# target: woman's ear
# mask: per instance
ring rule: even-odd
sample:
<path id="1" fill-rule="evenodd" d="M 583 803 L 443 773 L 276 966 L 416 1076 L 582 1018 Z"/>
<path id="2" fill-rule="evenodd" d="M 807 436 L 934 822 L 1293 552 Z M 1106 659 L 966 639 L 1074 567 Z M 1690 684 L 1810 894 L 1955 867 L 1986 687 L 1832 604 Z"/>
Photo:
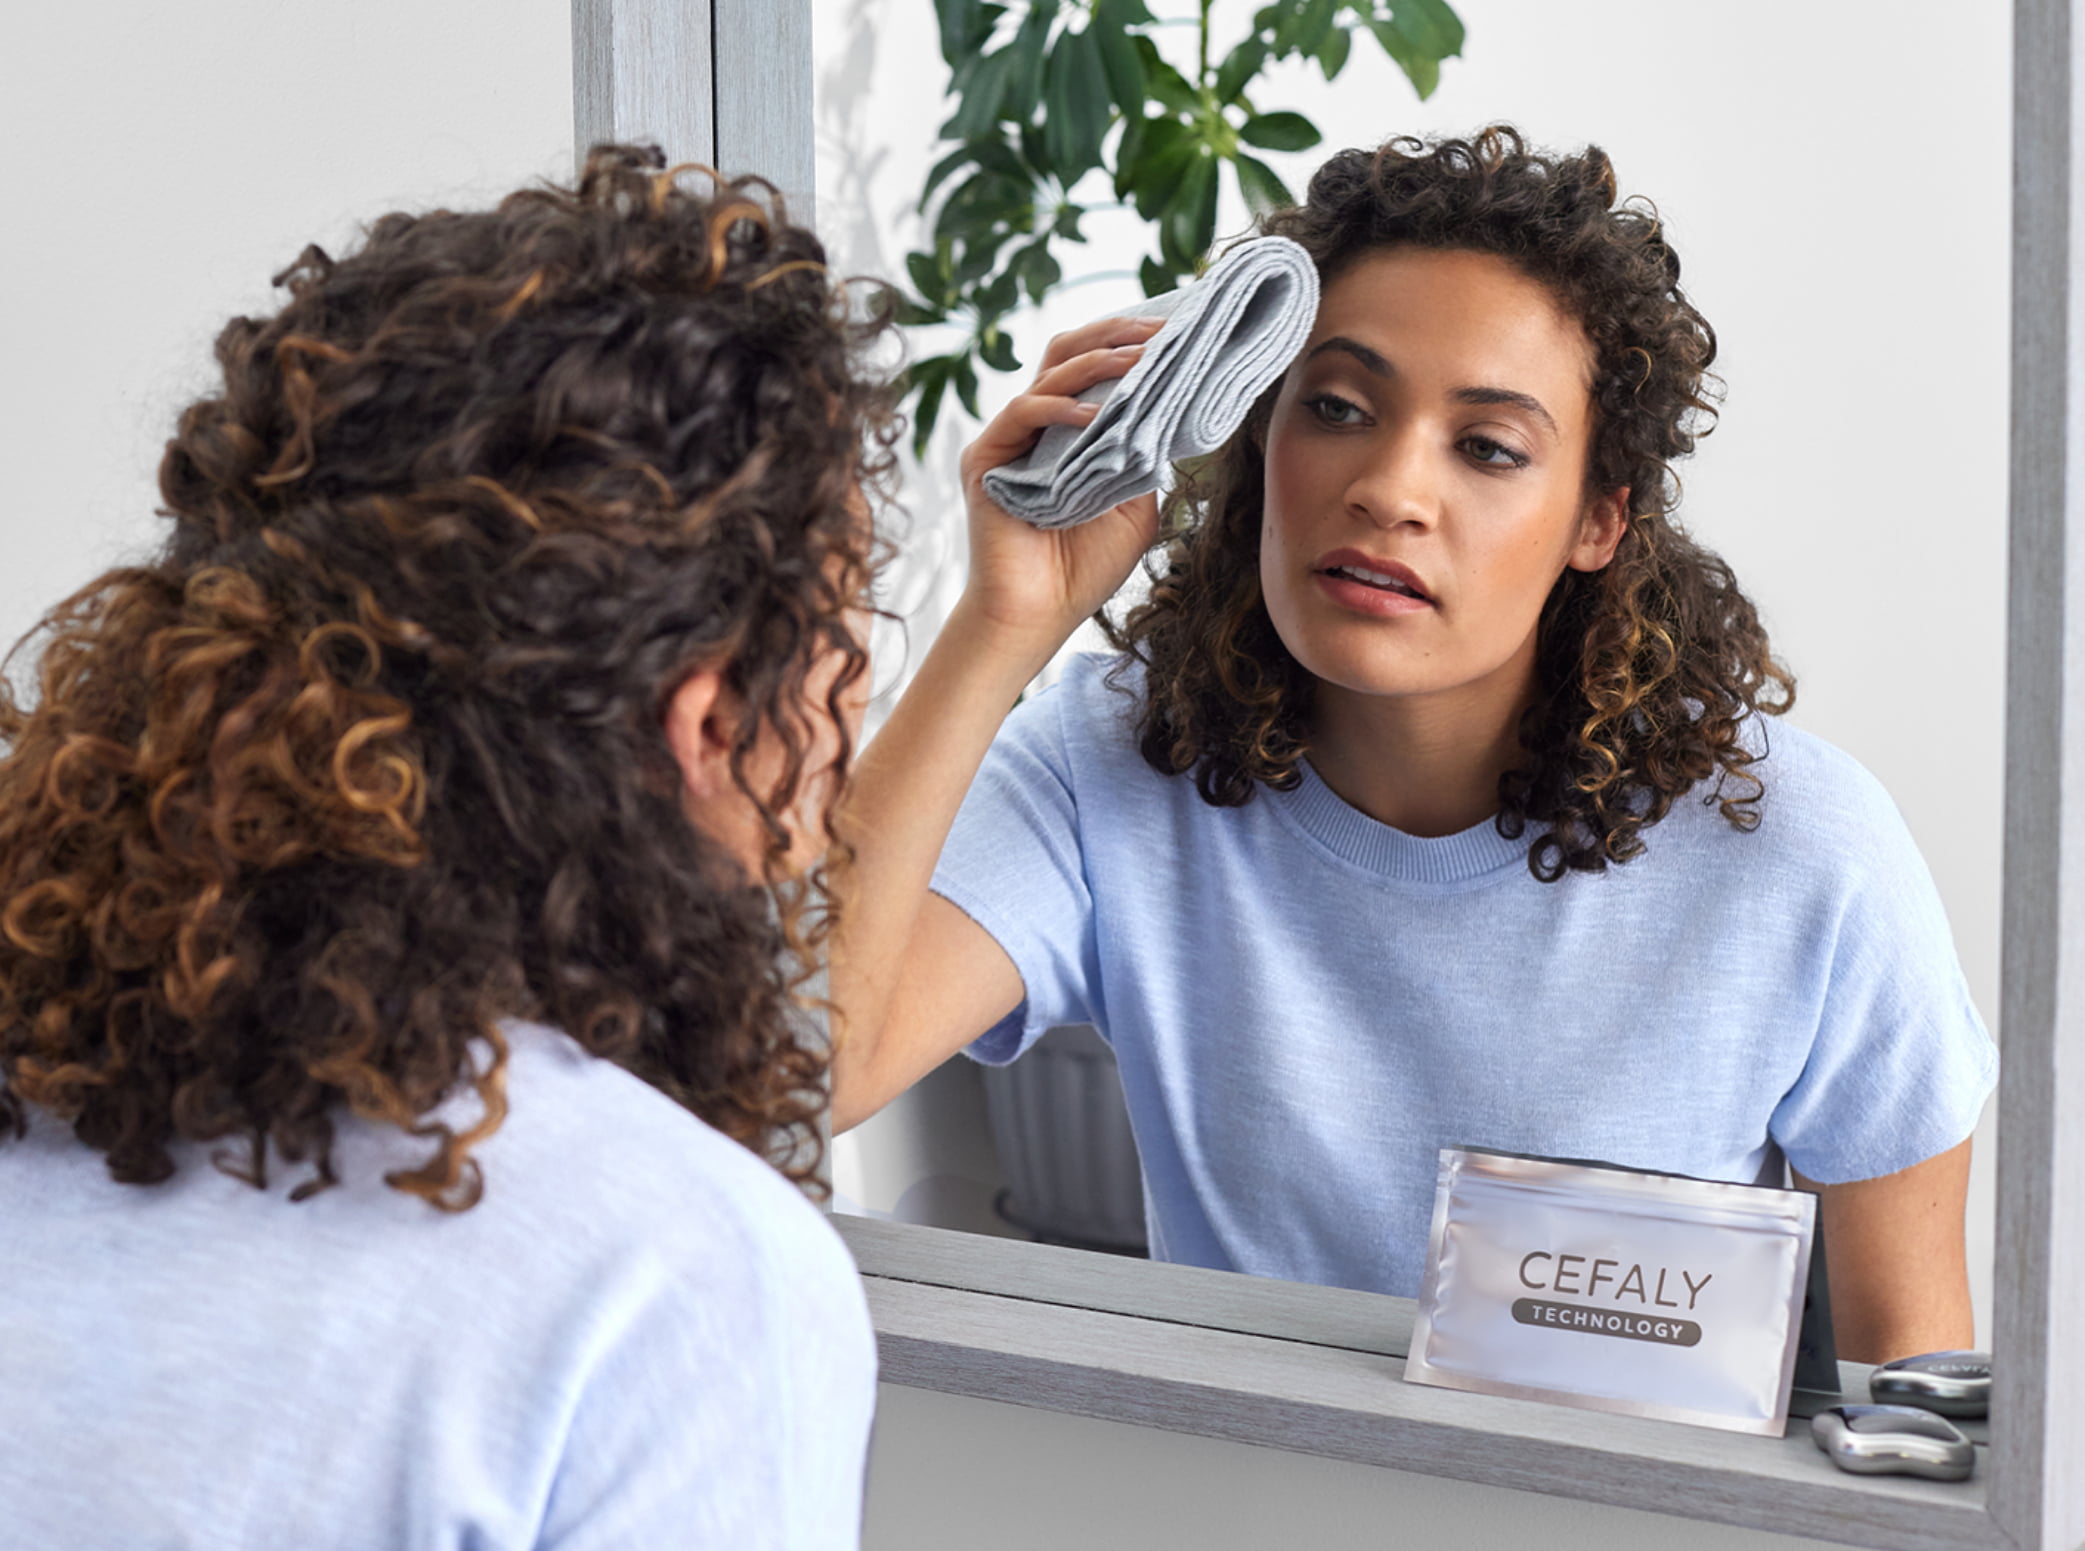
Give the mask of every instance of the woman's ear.
<path id="1" fill-rule="evenodd" d="M 731 788 L 730 755 L 736 729 L 735 698 L 725 685 L 723 664 L 711 664 L 696 668 L 669 697 L 664 716 L 664 733 L 680 770 L 686 795 L 697 805 L 707 804 Z"/>
<path id="2" fill-rule="evenodd" d="M 1586 572 L 1598 572 L 1610 563 L 1627 528 L 1630 487 L 1619 487 L 1591 499 L 1581 517 L 1578 539 L 1567 560 L 1567 567 Z"/>

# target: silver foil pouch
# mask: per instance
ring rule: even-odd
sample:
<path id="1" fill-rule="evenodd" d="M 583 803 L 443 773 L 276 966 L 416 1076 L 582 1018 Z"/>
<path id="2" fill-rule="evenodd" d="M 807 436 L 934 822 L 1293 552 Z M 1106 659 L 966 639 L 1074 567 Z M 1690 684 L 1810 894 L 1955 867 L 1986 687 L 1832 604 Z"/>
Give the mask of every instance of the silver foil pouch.
<path id="1" fill-rule="evenodd" d="M 1406 1380 L 1773 1436 L 1784 1435 L 1815 1225 L 1815 1198 L 1807 1193 L 1465 1149 L 1442 1149 L 1427 1271 L 1405 1375 Z"/>

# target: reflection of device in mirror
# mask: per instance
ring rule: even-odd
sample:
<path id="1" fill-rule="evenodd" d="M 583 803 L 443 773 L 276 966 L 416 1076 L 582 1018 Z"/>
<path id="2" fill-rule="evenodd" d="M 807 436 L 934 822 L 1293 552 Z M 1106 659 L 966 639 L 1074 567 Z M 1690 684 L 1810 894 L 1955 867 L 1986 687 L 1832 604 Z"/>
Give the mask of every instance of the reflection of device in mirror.
<path id="1" fill-rule="evenodd" d="M 1705 174 L 1684 179 L 1642 142 L 1603 129 L 1625 187 L 1662 196 L 1688 263 L 1689 291 L 1722 330 L 1731 412 L 1679 511 L 1701 538 L 1729 555 L 1805 683 L 1801 723 L 1772 722 L 1759 829 L 1740 834 L 1716 811 L 1687 800 L 1645 831 L 1642 858 L 1538 888 L 1593 897 L 1604 907 L 1517 923 L 1542 952 L 1503 949 L 1508 923 L 1481 905 L 1485 878 L 1525 864 L 1525 849 L 1458 859 L 1442 880 L 1438 846 L 1413 845 L 1330 909 L 1332 892 L 1381 859 L 1364 787 L 1303 764 L 1295 793 L 1263 792 L 1239 809 L 1181 807 L 1143 830 L 1122 817 L 1123 861 L 1099 867 L 1131 888 L 1025 962 L 1016 925 L 991 934 L 1021 970 L 1022 1023 L 1096 1021 L 1117 1044 L 1145 1148 L 1158 1254 L 1266 1274 L 1411 1293 L 1425 1224 L 1396 1188 L 1392 1147 L 1427 1170 L 1434 1145 L 1482 1143 L 1753 1179 L 1780 1166 L 1770 1136 L 1808 1178 L 1837 1183 L 1918 1161 L 1966 1136 L 1983 1093 L 1977 1061 L 1928 1070 L 1897 1093 L 1835 1104 L 1826 1077 L 1893 1064 L 1861 1042 L 1910 1003 L 1951 1024 L 1963 1052 L 1975 1019 L 1930 892 L 1914 913 L 1927 947 L 1865 987 L 1835 984 L 1824 922 L 1903 942 L 1903 929 L 1864 918 L 1858 898 L 1762 882 L 1748 860 L 1785 843 L 1791 868 L 1884 851 L 1910 880 L 1932 866 L 1969 962 L 1966 983 L 1988 1003 L 1994 883 L 1933 844 L 1960 796 L 1920 790 L 1918 763 L 1858 700 L 1865 639 L 1893 631 L 1875 574 L 1890 555 L 1819 578 L 1816 556 L 1861 543 L 1862 503 L 1822 494 L 1807 519 L 1778 500 L 1765 464 L 1804 465 L 1804 502 L 1828 485 L 1830 451 L 1802 430 L 1769 449 L 1758 430 L 1767 405 L 1798 399 L 1750 277 L 1777 262 L 1770 237 L 1727 217 L 1736 193 Z M 1107 974 L 1072 991 L 1066 962 L 1087 951 L 1102 961 L 1136 932 L 1169 938 L 1169 978 L 1224 1003 L 1185 1033 L 1125 1042 L 1120 1028 L 1138 994 Z M 1134 745 L 1118 765 L 1076 742 L 1112 704 L 1095 670 L 1077 667 L 1028 717 L 1078 701 L 1062 742 L 1034 756 L 1046 773 L 1054 753 L 1143 779 Z M 1843 778 L 1835 813 L 1869 800 L 1862 826 L 1827 840 L 1777 790 L 1777 768 L 1792 771 L 1782 790 Z M 1298 855 L 1333 857 L 1321 889 L 1213 836 L 1264 825 Z M 1949 661 L 1953 673 L 1981 660 L 1995 683 L 1997 539 L 1984 566 L 1969 554 L 1966 588 L 1985 587 L 1987 640 Z M 1895 821 L 1891 804 L 1804 734 L 1852 749 L 1906 813 L 1917 849 L 1869 839 Z M 1190 1046 L 1220 1071 L 1214 1086 L 1171 1087 L 1163 1062 Z M 1891 288 L 1919 282 L 1880 273 L 1868 353 L 1889 350 Z M 1383 824 L 1407 840 L 1491 845 L 1482 816 L 1441 836 Z M 1054 880 L 1026 872 L 1005 885 L 1024 909 L 1049 904 Z M 1462 1021 L 1473 990 L 1502 1012 L 1473 1046 Z M 1697 839 L 1739 872 L 1672 866 Z M 1985 499 L 1996 501 L 1999 416 L 1986 423 Z M 899 1191 L 874 1192 L 866 1140 L 857 1181 L 868 1206 L 891 1210 Z M 1457 1125 L 1435 1119 L 1436 1088 L 1461 1084 Z M 1412 954 L 1393 974 L 1362 984 L 1354 965 L 1380 973 L 1382 948 Z M 1819 1028 L 1860 1033 L 1811 1066 Z M 1889 504 L 1899 516 L 1942 504 L 1910 489 Z M 1444 882 L 1445 909 L 1410 907 L 1411 893 Z M 1116 305 L 1096 284 L 1077 303 L 1085 314 Z M 1657 885 L 1677 871 L 1710 903 Z M 1314 394 L 1360 402 L 1344 383 L 1312 384 Z M 1536 133 L 1560 135 L 1570 117 L 1541 122 L 1521 112 Z M 1010 803 L 1031 798 L 1038 784 L 1007 779 Z M 1722 1148 L 1713 1164 L 1662 1149 Z M 1308 630 L 1316 601 L 1303 591 L 1295 620 Z M 992 831 L 978 848 L 1004 860 L 1003 835 Z M 1916 1012 L 1900 1016 L 1896 1033 L 1916 1042 Z M 1773 1035 L 1804 1020 L 1809 1045 Z M 2002 239 L 1983 260 L 2002 281 Z M 1190 1202 L 1170 1219 L 1164 1204 L 1176 1190 Z M 1812 1000 L 1785 1019 L 1770 1003 Z M 1985 775 L 1995 789 L 1995 723 Z M 1169 868 L 1172 885 L 1136 874 Z M 980 915 L 1006 908 L 971 897 Z"/>

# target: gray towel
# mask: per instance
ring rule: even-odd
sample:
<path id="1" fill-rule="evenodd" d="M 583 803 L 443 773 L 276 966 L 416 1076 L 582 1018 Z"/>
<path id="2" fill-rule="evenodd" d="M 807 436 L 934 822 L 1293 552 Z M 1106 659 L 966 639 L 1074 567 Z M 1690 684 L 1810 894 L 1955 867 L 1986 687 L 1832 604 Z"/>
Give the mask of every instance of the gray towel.
<path id="1" fill-rule="evenodd" d="M 1262 391 L 1282 373 L 1306 341 L 1314 322 L 1319 292 L 1316 270 L 1303 247 L 1284 237 L 1265 237 L 1236 246 L 1197 283 L 1123 310 L 1117 316 L 1167 318 L 1130 372 L 1078 395 L 1104 406 L 1085 427 L 1051 426 L 1025 457 L 984 474 L 986 493 L 1011 515 L 1047 530 L 1077 525 L 1136 495 L 1155 489 L 1167 464 L 1218 449 L 1237 429 Z"/>

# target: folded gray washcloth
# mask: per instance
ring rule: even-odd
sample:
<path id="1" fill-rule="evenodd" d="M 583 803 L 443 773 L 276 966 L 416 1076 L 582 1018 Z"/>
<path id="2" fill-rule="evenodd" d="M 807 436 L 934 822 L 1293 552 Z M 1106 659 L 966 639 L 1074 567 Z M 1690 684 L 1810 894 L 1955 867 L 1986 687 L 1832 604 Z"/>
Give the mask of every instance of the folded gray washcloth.
<path id="1" fill-rule="evenodd" d="M 1043 529 L 1070 527 L 1091 519 L 1126 499 L 1156 488 L 1168 463 L 1218 449 L 1237 429 L 1261 392 L 1281 374 L 1304 344 L 1313 325 L 1320 292 L 1315 268 L 1304 248 L 1288 238 L 1265 237 L 1242 244 L 1231 251 L 1195 284 L 1122 310 L 1117 317 L 1166 317 L 1165 326 L 1146 343 L 1144 355 L 1125 376 L 1093 386 L 1078 398 L 1104 406 L 1085 427 L 1051 426 L 1025 457 L 984 474 L 986 493 L 1010 514 Z"/>

